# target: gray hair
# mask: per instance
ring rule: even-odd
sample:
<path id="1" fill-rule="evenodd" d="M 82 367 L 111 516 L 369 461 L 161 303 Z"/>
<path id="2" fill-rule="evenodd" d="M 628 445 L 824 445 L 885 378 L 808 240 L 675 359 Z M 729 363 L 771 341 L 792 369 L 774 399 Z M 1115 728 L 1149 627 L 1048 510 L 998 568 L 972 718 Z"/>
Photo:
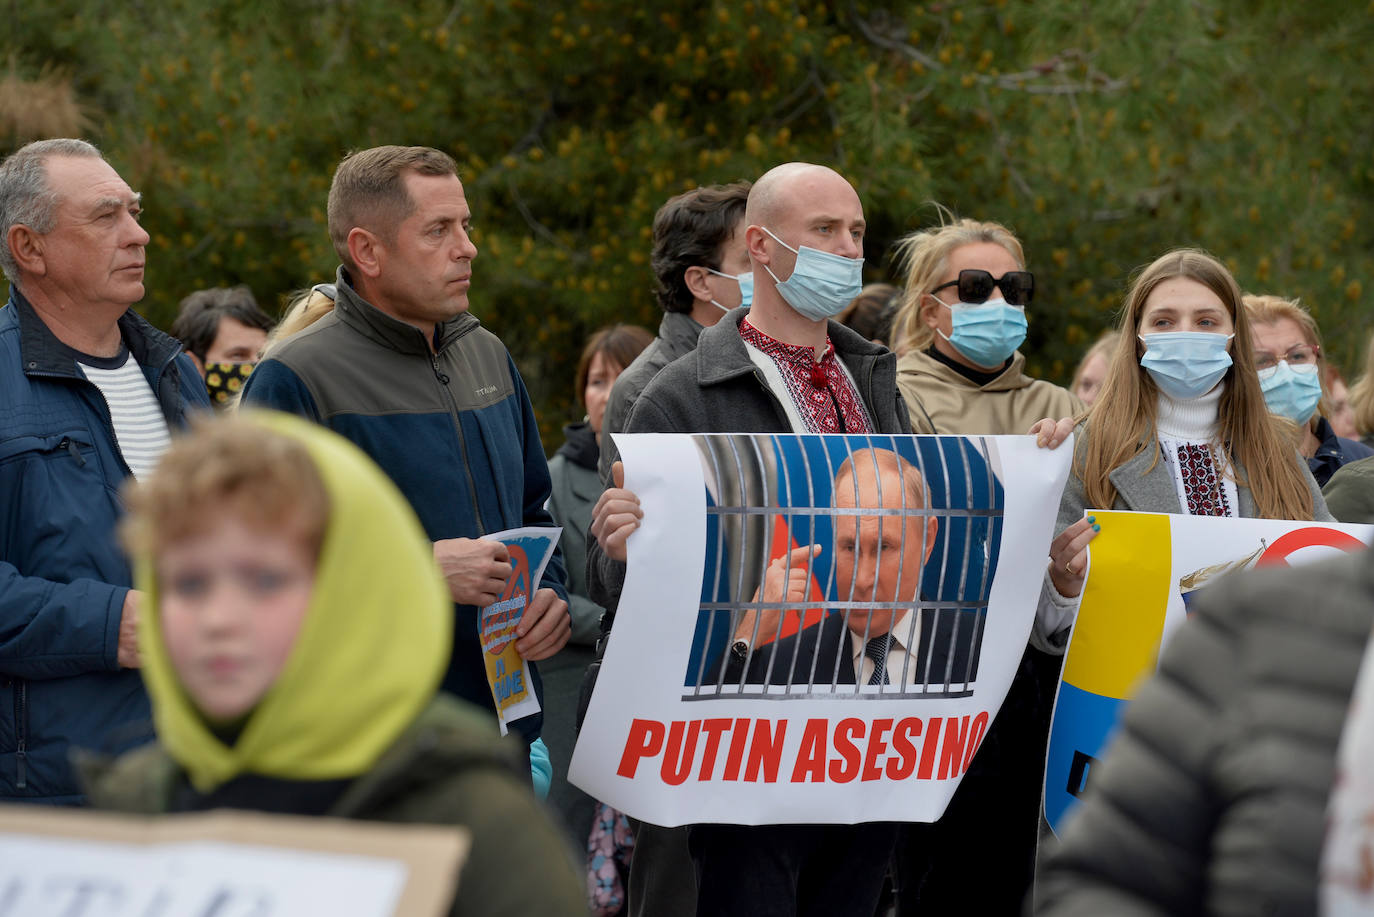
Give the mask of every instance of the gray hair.
<path id="1" fill-rule="evenodd" d="M 36 141 L 23 146 L 0 164 L 0 269 L 13 285 L 18 283 L 19 269 L 8 244 L 9 230 L 16 225 L 24 225 L 38 233 L 49 233 L 55 228 L 58 196 L 47 184 L 46 159 L 56 156 L 104 158 L 96 147 L 84 140 L 63 138 Z"/>

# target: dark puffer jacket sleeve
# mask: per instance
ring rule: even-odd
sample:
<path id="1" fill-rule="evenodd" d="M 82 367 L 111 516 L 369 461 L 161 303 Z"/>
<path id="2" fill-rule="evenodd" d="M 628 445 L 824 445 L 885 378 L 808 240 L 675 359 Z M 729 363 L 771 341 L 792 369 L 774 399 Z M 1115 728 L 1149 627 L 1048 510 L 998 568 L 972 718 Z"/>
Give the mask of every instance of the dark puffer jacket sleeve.
<path id="1" fill-rule="evenodd" d="M 1037 888 L 1037 913 L 1053 915 L 1299 915 L 1315 913 L 1318 866 L 1337 746 L 1374 615 L 1374 560 L 1368 551 L 1296 571 L 1259 571 L 1214 586 L 1197 602 L 1192 620 L 1169 642 L 1158 670 L 1129 706 L 1120 732 L 1104 761 L 1091 774 L 1088 790 L 1057 851 L 1046 859 Z"/>
<path id="2" fill-rule="evenodd" d="M 1176 915 L 1197 913 L 1203 890 L 1206 853 L 1215 814 L 1206 779 L 1218 751 L 1218 714 L 1235 692 L 1235 634 L 1215 620 L 1198 615 L 1173 642 L 1157 676 L 1147 683 L 1128 709 L 1122 729 L 1094 774 L 1091 792 L 1066 829 L 1062 845 L 1037 885 L 1048 915 Z"/>

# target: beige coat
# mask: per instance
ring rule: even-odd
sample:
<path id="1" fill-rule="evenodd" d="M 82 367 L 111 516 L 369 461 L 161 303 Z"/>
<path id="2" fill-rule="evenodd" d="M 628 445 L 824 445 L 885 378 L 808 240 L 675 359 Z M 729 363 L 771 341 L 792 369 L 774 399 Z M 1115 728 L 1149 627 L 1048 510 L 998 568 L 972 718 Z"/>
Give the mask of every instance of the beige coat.
<path id="1" fill-rule="evenodd" d="M 909 410 L 913 432 L 970 435 L 1026 434 L 1036 421 L 1048 417 L 1056 419 L 1076 415 L 1085 408 L 1080 400 L 1064 388 L 1024 375 L 1025 357 L 1017 351 L 1008 367 L 994 380 L 980 387 L 922 351 L 910 351 L 897 362 L 897 384 Z"/>

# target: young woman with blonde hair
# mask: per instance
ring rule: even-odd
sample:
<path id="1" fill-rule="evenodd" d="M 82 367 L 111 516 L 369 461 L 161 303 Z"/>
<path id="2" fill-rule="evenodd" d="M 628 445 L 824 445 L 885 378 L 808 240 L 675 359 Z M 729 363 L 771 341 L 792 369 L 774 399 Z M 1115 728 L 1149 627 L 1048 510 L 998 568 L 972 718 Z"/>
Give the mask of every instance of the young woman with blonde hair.
<path id="1" fill-rule="evenodd" d="M 1027 328 L 1026 309 L 1036 294 L 1034 276 L 1026 270 L 1022 245 L 1007 228 L 997 223 L 950 218 L 942 208 L 946 223 L 905 236 L 897 245 L 898 259 L 906 274 L 904 297 L 893 327 L 893 349 L 899 353 L 898 384 L 910 413 L 913 432 L 952 434 L 1023 434 L 1044 417 L 1061 418 L 1078 414 L 1084 405 L 1064 388 L 1024 374 L 1025 359 L 1019 350 Z"/>
<path id="2" fill-rule="evenodd" d="M 336 296 L 335 285 L 331 283 L 321 283 L 296 295 L 280 321 L 269 335 L 267 346 L 264 350 L 264 356 L 277 344 L 306 329 L 333 310 Z"/>
<path id="3" fill-rule="evenodd" d="M 1292 423 L 1269 412 L 1257 375 L 1250 322 L 1236 280 L 1218 260 L 1197 249 L 1178 249 L 1161 256 L 1139 274 L 1127 295 L 1120 325 L 1121 336 L 1100 396 L 1077 429 L 1073 467 L 1061 504 L 1042 605 L 1058 610 L 1041 620 L 1060 624 L 1047 627 L 1050 646 L 1059 645 L 1066 633 L 1084 584 L 1087 545 L 1101 527 L 1082 513 L 1087 508 L 1109 508 L 1161 513 L 1331 521 L 1317 484 L 1296 450 Z"/>

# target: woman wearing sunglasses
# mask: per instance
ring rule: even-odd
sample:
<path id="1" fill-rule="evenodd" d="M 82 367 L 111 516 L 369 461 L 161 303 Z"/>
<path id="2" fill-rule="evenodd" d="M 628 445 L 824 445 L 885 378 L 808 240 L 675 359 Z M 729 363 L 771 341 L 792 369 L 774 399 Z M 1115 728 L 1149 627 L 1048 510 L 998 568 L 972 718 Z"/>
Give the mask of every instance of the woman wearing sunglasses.
<path id="1" fill-rule="evenodd" d="M 974 435 L 1024 434 L 1041 419 L 1070 417 L 1082 411 L 1082 403 L 1059 386 L 1026 376 L 1020 347 L 1026 332 L 1026 308 L 1036 294 L 1034 276 L 1025 270 L 1022 245 L 1008 229 L 994 222 L 950 219 L 943 225 L 908 235 L 898 243 L 898 256 L 907 274 L 903 300 L 894 323 L 894 348 L 898 353 L 898 385 L 909 411 L 913 432 Z M 1059 658 L 1029 648 L 982 749 L 940 822 L 911 829 L 904 844 L 905 886 L 920 893 L 902 895 L 902 913 L 1017 913 L 1031 881 L 1039 819 L 1040 779 Z M 977 859 L 966 856 L 969 848 L 980 851 Z"/>
<path id="2" fill-rule="evenodd" d="M 1243 299 L 1250 323 L 1256 364 L 1262 391 L 1271 412 L 1287 418 L 1299 426 L 1299 449 L 1318 484 L 1324 486 L 1337 469 L 1350 461 L 1374 456 L 1374 449 L 1359 442 L 1338 436 L 1327 419 L 1322 381 L 1326 368 L 1322 353 L 1320 331 L 1311 314 L 1297 302 L 1270 295 L 1247 295 Z"/>
<path id="3" fill-rule="evenodd" d="M 1011 232 L 997 223 L 963 219 L 908 235 L 898 243 L 898 257 L 906 272 L 905 298 L 894 322 L 894 349 L 902 355 L 898 363 L 898 384 L 910 412 L 913 432 L 955 434 L 1025 434 L 1039 419 L 1069 417 L 1082 410 L 1083 404 L 1063 388 L 1024 374 L 1025 357 L 1017 349 L 1026 337 L 1026 308 L 1036 295 L 1034 276 L 1024 269 L 1023 247 Z"/>
<path id="4" fill-rule="evenodd" d="M 1082 403 L 1062 387 L 1026 376 L 1020 346 L 1026 334 L 1026 309 L 1035 295 L 1034 275 L 1024 269 L 1023 246 L 1009 230 L 997 223 L 960 219 L 906 236 L 897 245 L 906 276 L 904 298 L 893 325 L 899 388 L 909 411 L 913 432 L 974 435 L 1024 434 L 1042 418 L 1071 418 L 1083 409 Z M 912 829 L 904 847 L 906 868 L 924 872 L 923 876 L 904 875 L 905 887 L 920 893 L 902 895 L 902 913 L 1017 913 L 1032 878 L 1040 805 L 1042 767 L 1059 658 L 1029 648 L 985 743 L 941 821 Z"/>

